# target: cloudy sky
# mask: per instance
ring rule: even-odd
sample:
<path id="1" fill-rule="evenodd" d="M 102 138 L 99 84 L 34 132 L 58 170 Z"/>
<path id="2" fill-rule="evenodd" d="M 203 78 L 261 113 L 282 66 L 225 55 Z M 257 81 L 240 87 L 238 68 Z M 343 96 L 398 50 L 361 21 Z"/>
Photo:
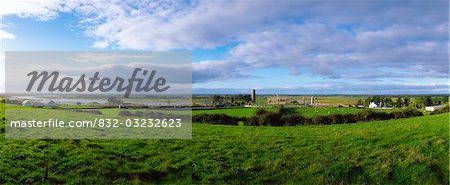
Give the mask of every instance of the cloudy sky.
<path id="1" fill-rule="evenodd" d="M 3 51 L 160 51 L 187 50 L 192 52 L 193 87 L 195 93 L 248 93 L 250 88 L 256 88 L 261 93 L 298 94 L 394 94 L 417 93 L 448 93 L 448 76 L 449 2 L 444 0 L 396 1 L 373 0 L 369 1 L 343 0 L 302 1 L 298 0 L 274 1 L 265 0 L 225 1 L 176 1 L 2 1 L 0 8 L 0 37 Z"/>

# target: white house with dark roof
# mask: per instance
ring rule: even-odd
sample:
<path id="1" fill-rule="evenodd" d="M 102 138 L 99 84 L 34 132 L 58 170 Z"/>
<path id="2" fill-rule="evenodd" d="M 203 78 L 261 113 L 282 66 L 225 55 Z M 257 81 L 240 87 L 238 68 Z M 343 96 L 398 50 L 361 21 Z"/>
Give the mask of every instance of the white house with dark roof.
<path id="1" fill-rule="evenodd" d="M 430 111 L 441 110 L 445 107 L 442 106 L 426 106 L 425 109 L 426 111 Z"/>

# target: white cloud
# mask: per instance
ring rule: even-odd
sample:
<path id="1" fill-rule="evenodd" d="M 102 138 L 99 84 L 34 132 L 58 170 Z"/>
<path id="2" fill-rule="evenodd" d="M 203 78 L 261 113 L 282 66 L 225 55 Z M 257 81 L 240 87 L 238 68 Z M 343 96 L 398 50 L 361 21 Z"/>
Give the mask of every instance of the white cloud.
<path id="1" fill-rule="evenodd" d="M 391 78 L 431 76 L 445 77 L 448 73 L 448 1 L 345 1 L 337 3 L 330 1 L 179 1 L 133 1 L 22 1 L 9 1 L 0 10 L 0 16 L 15 15 L 22 17 L 34 17 L 40 20 L 48 20 L 56 17 L 59 11 L 73 11 L 79 16 L 81 25 L 85 30 L 86 35 L 95 39 L 92 47 L 97 48 L 111 47 L 120 49 L 157 50 L 211 48 L 232 44 L 237 44 L 229 51 L 226 59 L 219 61 L 206 61 L 194 64 L 194 80 L 199 82 L 249 77 L 248 71 L 259 68 L 270 67 L 286 67 L 293 76 L 308 71 L 317 75 L 333 78 Z M 367 75 L 355 75 L 355 73 Z"/>
<path id="2" fill-rule="evenodd" d="M 11 33 L 7 32 L 3 30 L 0 30 L 0 40 L 7 39 L 14 39 L 15 37 L 16 36 Z"/>
<path id="3" fill-rule="evenodd" d="M 92 46 L 94 48 L 102 49 L 107 48 L 109 44 L 108 43 L 107 41 L 95 41 Z"/>
<path id="4" fill-rule="evenodd" d="M 58 10 L 62 10 L 63 6 L 61 1 L 53 0 L 46 1 L 32 0 L 6 0 L 2 2 L 2 6 L 0 6 L 0 17 L 5 16 L 11 15 L 15 15 L 19 17 L 34 17 L 42 21 L 52 19 L 58 16 Z"/>
<path id="5" fill-rule="evenodd" d="M 407 3 L 402 1 L 390 2 L 371 1 L 365 2 L 349 2 L 337 3 L 333 2 L 295 1 L 261 1 L 257 2 L 251 1 L 167 1 L 145 2 L 128 1 L 98 2 L 80 2 L 73 9 L 85 17 L 81 19 L 87 28 L 86 34 L 98 40 L 95 46 L 103 46 L 107 43 L 123 48 L 134 49 L 153 49 L 162 50 L 178 48 L 212 48 L 240 40 L 241 35 L 260 32 L 262 27 L 269 25 L 276 25 L 281 22 L 293 24 L 297 24 L 299 20 L 325 24 L 332 26 L 352 25 L 363 31 L 370 31 L 366 34 L 380 34 L 385 37 L 394 36 L 401 36 L 408 37 L 396 28 L 396 24 L 401 23 L 407 25 L 423 25 L 423 29 L 429 26 L 436 26 L 436 23 L 448 22 L 448 16 L 443 16 L 448 10 L 445 1 L 422 2 L 418 1 Z M 378 31 L 386 26 L 392 28 L 382 32 Z M 426 29 L 416 31 L 426 32 Z M 441 30 L 445 32 L 445 25 Z M 412 31 L 409 27 L 406 31 Z"/>
<path id="6" fill-rule="evenodd" d="M 84 63 L 112 63 L 117 62 L 121 60 L 128 59 L 133 59 L 141 61 L 144 60 L 148 60 L 156 57 L 157 53 L 152 54 L 148 53 L 143 54 L 131 53 L 133 54 L 119 53 L 115 53 L 107 52 L 103 53 L 99 52 L 100 53 L 90 52 L 85 52 L 87 53 L 82 53 L 78 54 L 73 57 L 72 58 L 73 61 Z"/>

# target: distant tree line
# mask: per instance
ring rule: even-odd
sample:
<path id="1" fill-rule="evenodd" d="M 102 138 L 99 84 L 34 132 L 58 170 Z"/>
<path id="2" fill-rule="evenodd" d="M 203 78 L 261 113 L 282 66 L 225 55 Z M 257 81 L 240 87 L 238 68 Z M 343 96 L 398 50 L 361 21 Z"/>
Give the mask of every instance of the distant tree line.
<path id="1" fill-rule="evenodd" d="M 223 95 L 225 96 L 219 95 L 213 95 L 212 98 L 212 103 L 215 104 L 220 104 L 239 105 L 243 105 L 247 104 L 252 101 L 251 97 L 250 95 L 246 95 L 241 94 L 237 95 Z"/>
<path id="2" fill-rule="evenodd" d="M 434 97 L 430 96 L 417 96 L 413 97 L 407 96 L 403 96 L 395 97 L 395 101 L 393 101 L 393 98 L 385 96 L 371 96 L 373 97 L 368 97 L 364 99 L 359 99 L 357 102 L 357 106 L 361 105 L 365 107 L 368 107 L 371 102 L 373 102 L 377 104 L 380 104 L 385 107 L 395 107 L 399 108 L 404 107 L 418 108 L 422 108 L 426 106 L 440 105 L 445 104 L 449 102 L 448 96 L 438 96 Z"/>

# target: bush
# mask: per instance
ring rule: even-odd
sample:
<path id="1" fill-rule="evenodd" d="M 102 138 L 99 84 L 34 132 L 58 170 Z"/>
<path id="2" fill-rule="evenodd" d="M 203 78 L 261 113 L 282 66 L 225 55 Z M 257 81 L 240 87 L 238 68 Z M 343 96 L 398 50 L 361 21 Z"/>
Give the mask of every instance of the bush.
<path id="1" fill-rule="evenodd" d="M 281 114 L 277 112 L 268 112 L 264 114 L 259 116 L 259 120 L 258 120 L 260 125 L 265 126 L 280 126 L 283 124 L 280 122 Z"/>
<path id="2" fill-rule="evenodd" d="M 402 112 L 403 111 L 394 111 L 396 112 L 392 112 L 392 113 L 394 117 L 394 119 L 399 119 L 404 118 L 404 116 Z"/>
<path id="3" fill-rule="evenodd" d="M 232 117 L 222 113 L 223 114 L 202 114 L 194 115 L 192 118 L 192 122 L 199 123 L 220 124 L 221 125 L 238 125 L 238 123 L 239 119 L 235 117 Z"/>
<path id="4" fill-rule="evenodd" d="M 385 112 L 382 112 L 370 110 L 365 110 L 367 111 L 362 111 L 364 112 L 357 113 L 356 118 L 357 121 L 365 122 L 369 121 L 384 120 L 392 119 L 394 118 L 394 114 Z"/>
<path id="5" fill-rule="evenodd" d="M 282 115 L 280 119 L 280 122 L 282 125 L 289 126 L 304 125 L 308 123 L 309 121 L 308 119 L 300 115 L 290 114 L 286 115 Z"/>
<path id="6" fill-rule="evenodd" d="M 355 117 L 356 117 L 355 115 L 351 114 L 334 114 L 327 116 L 330 118 L 331 122 L 331 124 L 339 124 L 352 123 L 356 123 L 357 121 Z"/>
<path id="7" fill-rule="evenodd" d="M 263 108 L 257 108 L 256 112 L 255 110 L 255 115 L 262 115 L 268 112 Z"/>
<path id="8" fill-rule="evenodd" d="M 327 116 L 320 115 L 316 115 L 312 118 L 312 122 L 313 124 L 322 125 L 326 125 L 331 124 L 332 120 Z"/>
<path id="9" fill-rule="evenodd" d="M 410 108 L 409 108 L 402 110 L 401 113 L 403 117 L 404 118 L 415 117 L 419 116 L 423 116 L 423 113 L 420 111 L 416 109 Z"/>
<path id="10" fill-rule="evenodd" d="M 281 119 L 282 116 L 285 111 L 284 112 L 284 108 L 281 104 L 281 106 L 277 106 L 277 108 L 275 112 L 269 112 L 267 111 L 262 108 L 258 108 L 255 113 L 253 117 L 244 120 L 244 125 L 259 126 L 280 126 L 287 125 Z"/>
<path id="11" fill-rule="evenodd" d="M 279 114 L 287 113 L 286 112 L 286 108 L 285 110 L 284 105 L 277 105 L 276 110 L 275 112 Z"/>
<path id="12" fill-rule="evenodd" d="M 119 116 L 132 116 L 133 114 L 129 111 L 120 111 L 119 114 Z"/>
<path id="13" fill-rule="evenodd" d="M 344 117 L 345 123 L 355 123 L 357 122 L 356 115 L 352 114 L 347 114 L 343 115 Z"/>
<path id="14" fill-rule="evenodd" d="M 260 126 L 258 119 L 258 118 L 257 116 L 253 116 L 244 120 L 244 125 L 249 126 Z"/>

